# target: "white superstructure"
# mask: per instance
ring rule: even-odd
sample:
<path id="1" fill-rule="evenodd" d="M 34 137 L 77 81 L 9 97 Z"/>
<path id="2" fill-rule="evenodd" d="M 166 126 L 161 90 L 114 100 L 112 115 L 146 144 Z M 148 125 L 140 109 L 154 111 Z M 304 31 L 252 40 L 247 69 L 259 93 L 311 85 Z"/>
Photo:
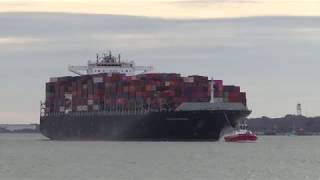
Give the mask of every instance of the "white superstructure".
<path id="1" fill-rule="evenodd" d="M 126 74 L 127 76 L 131 76 L 136 74 L 139 73 L 143 73 L 150 72 L 153 68 L 150 66 L 136 66 L 134 62 L 135 61 L 126 62 L 122 62 L 121 60 L 120 53 L 117 58 L 110 53 L 109 51 L 109 55 L 105 54 L 99 55 L 97 53 L 96 62 L 89 61 L 87 66 L 70 66 L 68 67 L 69 71 L 70 71 L 79 75 L 91 74 L 110 73 L 117 73 Z"/>

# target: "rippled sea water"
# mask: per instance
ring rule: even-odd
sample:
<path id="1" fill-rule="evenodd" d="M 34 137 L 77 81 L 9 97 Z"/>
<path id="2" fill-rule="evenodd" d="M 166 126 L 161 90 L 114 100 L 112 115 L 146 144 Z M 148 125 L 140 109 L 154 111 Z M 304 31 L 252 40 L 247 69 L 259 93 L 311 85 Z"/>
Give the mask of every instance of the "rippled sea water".
<path id="1" fill-rule="evenodd" d="M 227 143 L 222 141 L 214 142 L 129 142 L 95 141 L 50 141 L 39 134 L 0 134 L 0 179 L 220 179 L 291 179 L 320 179 L 320 137 L 316 136 L 310 137 L 299 137 L 279 136 L 261 137 L 257 143 Z"/>

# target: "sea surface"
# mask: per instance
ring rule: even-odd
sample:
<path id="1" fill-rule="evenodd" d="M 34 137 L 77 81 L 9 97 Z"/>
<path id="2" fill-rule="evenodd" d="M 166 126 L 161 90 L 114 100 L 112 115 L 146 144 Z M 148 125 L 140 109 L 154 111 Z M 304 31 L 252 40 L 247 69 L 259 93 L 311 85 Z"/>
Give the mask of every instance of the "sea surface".
<path id="1" fill-rule="evenodd" d="M 0 179 L 116 179 L 230 179 L 228 180 L 255 179 L 320 179 L 320 137 L 316 136 L 278 136 L 260 137 L 257 143 L 227 143 L 222 141 L 214 142 L 126 142 L 104 141 L 51 141 L 38 134 L 0 134 Z"/>

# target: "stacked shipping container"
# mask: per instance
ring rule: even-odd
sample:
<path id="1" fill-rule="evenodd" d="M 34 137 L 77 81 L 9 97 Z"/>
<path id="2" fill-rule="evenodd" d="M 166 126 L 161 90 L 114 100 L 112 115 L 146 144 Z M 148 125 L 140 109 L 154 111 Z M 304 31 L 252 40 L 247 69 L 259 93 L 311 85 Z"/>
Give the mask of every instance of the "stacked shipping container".
<path id="1" fill-rule="evenodd" d="M 208 77 L 200 76 L 194 76 L 182 77 L 178 74 L 152 73 L 154 74 L 144 74 L 133 76 L 126 76 L 123 74 L 106 74 L 88 75 L 73 77 L 66 77 L 52 78 L 46 85 L 46 102 L 47 112 L 58 112 L 99 111 L 103 110 L 108 111 L 112 111 L 159 110 L 172 110 L 184 102 L 210 102 L 211 82 Z M 246 94 L 241 92 L 239 86 L 224 86 L 222 80 L 214 80 L 214 96 L 217 101 L 230 102 L 240 102 L 246 105 Z"/>

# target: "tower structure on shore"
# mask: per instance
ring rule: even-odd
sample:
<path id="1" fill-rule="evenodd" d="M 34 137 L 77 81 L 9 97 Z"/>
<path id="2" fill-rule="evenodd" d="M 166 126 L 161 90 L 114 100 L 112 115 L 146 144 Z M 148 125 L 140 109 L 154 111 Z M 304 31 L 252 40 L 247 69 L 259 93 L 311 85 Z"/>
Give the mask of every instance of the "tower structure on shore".
<path id="1" fill-rule="evenodd" d="M 297 114 L 298 116 L 302 116 L 302 108 L 301 103 L 298 103 L 297 106 Z"/>

